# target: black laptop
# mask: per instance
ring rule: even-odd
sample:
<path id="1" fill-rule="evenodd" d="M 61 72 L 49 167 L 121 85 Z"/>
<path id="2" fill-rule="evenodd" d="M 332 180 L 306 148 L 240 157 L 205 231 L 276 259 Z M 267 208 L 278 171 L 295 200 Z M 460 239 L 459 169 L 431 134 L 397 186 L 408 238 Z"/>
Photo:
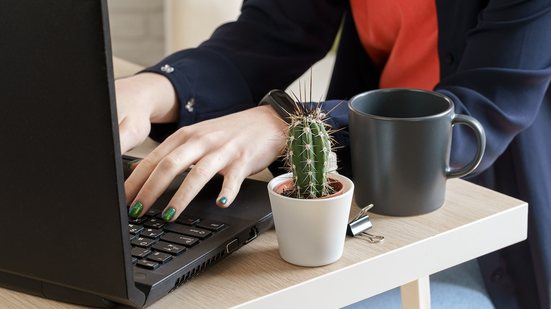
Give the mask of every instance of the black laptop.
<path id="1" fill-rule="evenodd" d="M 221 179 L 215 177 L 174 223 L 166 224 L 159 217 L 160 210 L 164 208 L 176 183 L 143 218 L 129 222 L 124 191 L 124 163 L 119 146 L 106 0 L 1 0 L 0 5 L 0 224 L 0 286 L 52 299 L 92 306 L 109 306 L 118 305 L 140 307 L 151 304 L 254 238 L 261 232 L 271 227 L 272 220 L 265 183 L 248 180 L 244 182 L 240 193 L 230 208 L 220 209 L 214 203 L 221 186 Z"/>

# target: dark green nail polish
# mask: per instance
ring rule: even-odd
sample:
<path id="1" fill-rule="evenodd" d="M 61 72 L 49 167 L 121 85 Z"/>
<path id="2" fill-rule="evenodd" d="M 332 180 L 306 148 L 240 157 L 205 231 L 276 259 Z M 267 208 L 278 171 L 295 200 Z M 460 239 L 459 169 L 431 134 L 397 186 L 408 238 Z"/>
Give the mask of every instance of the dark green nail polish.
<path id="1" fill-rule="evenodd" d="M 143 159 L 135 159 L 128 163 L 128 164 L 130 171 L 133 171 L 138 165 L 142 160 Z"/>
<path id="2" fill-rule="evenodd" d="M 133 218 L 138 218 L 140 215 L 143 209 L 143 205 L 140 201 L 136 201 L 129 210 L 129 216 Z"/>
<path id="3" fill-rule="evenodd" d="M 228 199 L 224 196 L 222 197 L 217 201 L 221 204 L 224 205 L 228 202 Z"/>
<path id="4" fill-rule="evenodd" d="M 169 222 L 174 216 L 176 212 L 176 209 L 172 207 L 169 207 L 164 211 L 162 215 L 162 219 L 167 222 Z"/>

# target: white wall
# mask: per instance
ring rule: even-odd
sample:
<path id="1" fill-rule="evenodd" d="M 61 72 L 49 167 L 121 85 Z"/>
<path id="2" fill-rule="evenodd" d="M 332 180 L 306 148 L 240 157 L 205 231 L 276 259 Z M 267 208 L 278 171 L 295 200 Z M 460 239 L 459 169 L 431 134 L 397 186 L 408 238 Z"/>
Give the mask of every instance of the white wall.
<path id="1" fill-rule="evenodd" d="M 165 0 L 166 20 L 166 51 L 171 52 L 182 49 L 196 46 L 209 37 L 215 29 L 223 23 L 237 19 L 242 4 L 242 0 Z"/>
<path id="2" fill-rule="evenodd" d="M 151 65 L 160 60 L 164 55 L 165 38 L 164 27 L 164 5 L 163 0 L 108 0 L 113 52 L 116 56 L 144 66 Z"/>

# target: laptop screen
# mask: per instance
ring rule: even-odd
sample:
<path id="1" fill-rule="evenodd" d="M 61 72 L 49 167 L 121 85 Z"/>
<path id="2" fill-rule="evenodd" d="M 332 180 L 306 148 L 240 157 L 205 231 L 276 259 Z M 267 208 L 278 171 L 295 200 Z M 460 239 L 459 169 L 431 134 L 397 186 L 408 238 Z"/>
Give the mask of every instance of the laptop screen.
<path id="1" fill-rule="evenodd" d="M 124 218 L 125 207 L 120 207 L 124 199 L 116 117 L 112 81 L 111 54 L 105 1 L 91 0 L 63 0 L 47 1 L 25 0 L 2 0 L 0 4 L 0 56 L 3 72 L 0 76 L 0 161 L 3 165 L 0 179 L 0 241 L 3 245 L 0 257 L 0 278 L 9 274 L 93 292 L 126 298 L 128 293 L 127 283 L 131 281 L 130 266 L 125 265 L 129 249 L 126 222 Z M 45 284 L 41 288 L 45 294 L 56 292 Z"/>

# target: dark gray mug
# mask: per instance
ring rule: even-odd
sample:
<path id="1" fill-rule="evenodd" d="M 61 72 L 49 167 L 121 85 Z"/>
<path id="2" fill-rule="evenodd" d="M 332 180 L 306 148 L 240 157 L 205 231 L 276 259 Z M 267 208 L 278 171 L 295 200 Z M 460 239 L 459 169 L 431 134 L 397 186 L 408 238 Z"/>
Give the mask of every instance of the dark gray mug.
<path id="1" fill-rule="evenodd" d="M 355 201 L 361 207 L 374 203 L 372 211 L 380 214 L 396 216 L 406 216 L 424 214 L 437 209 L 443 205 L 445 194 L 446 179 L 450 178 L 461 177 L 470 173 L 480 164 L 485 148 L 485 133 L 480 123 L 470 116 L 455 114 L 452 101 L 445 96 L 435 92 L 415 89 L 379 89 L 357 95 L 349 101 L 349 125 L 352 159 L 352 168 L 355 187 Z M 458 169 L 450 169 L 449 163 L 452 133 L 452 126 L 456 124 L 464 124 L 472 129 L 476 138 L 477 147 L 474 159 L 463 167 Z"/>

